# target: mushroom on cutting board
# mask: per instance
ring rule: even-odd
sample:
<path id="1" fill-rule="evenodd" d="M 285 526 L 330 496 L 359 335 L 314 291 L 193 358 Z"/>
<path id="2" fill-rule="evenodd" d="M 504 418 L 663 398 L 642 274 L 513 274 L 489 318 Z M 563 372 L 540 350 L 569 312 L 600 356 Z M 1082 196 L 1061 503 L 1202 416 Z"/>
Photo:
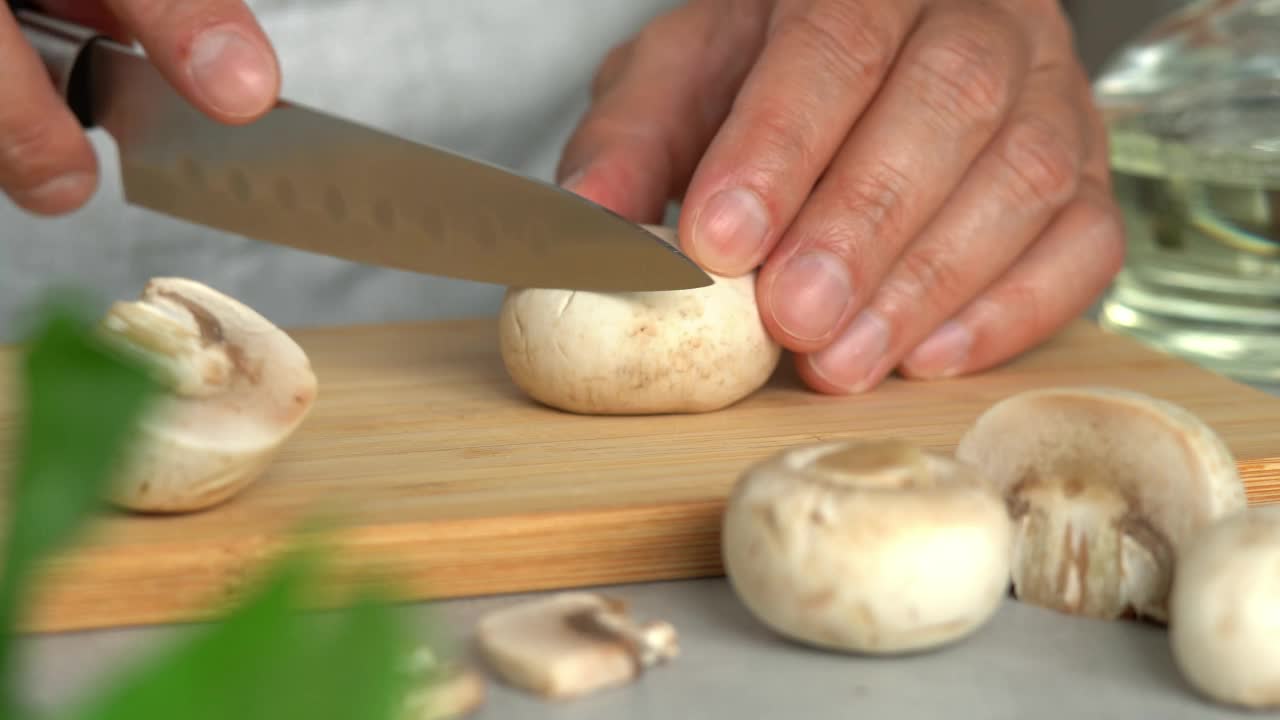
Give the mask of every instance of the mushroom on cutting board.
<path id="1" fill-rule="evenodd" d="M 510 378 L 525 394 L 546 405 L 570 412 L 595 415 L 697 413 L 719 410 L 745 398 L 766 383 L 778 365 L 782 351 L 761 322 L 755 296 L 754 273 L 731 278 L 709 274 L 714 284 L 699 288 L 660 292 L 607 293 L 535 288 L 511 288 L 506 293 L 499 312 L 500 353 Z M 645 226 L 670 244 L 676 242 L 674 231 L 667 227 Z"/>
<path id="2" fill-rule="evenodd" d="M 146 512 L 186 512 L 204 509 L 224 501 L 245 488 L 265 470 L 283 444 L 308 415 L 317 394 L 317 380 L 306 354 L 289 336 L 251 308 L 197 281 L 160 276 L 149 281 L 136 301 L 116 302 L 102 319 L 101 328 L 108 340 L 154 365 L 169 391 L 143 420 L 138 438 L 115 481 L 110 499 L 120 507 Z"/>
<path id="3" fill-rule="evenodd" d="M 1186 681 L 1200 693 L 1221 703 L 1256 709 L 1280 709 L 1280 506 L 1253 507 L 1227 517 L 1205 528 L 1186 544 L 1179 559 L 1169 602 L 1169 637 L 1174 660 Z"/>
<path id="4" fill-rule="evenodd" d="M 821 442 L 788 448 L 747 468 L 733 487 L 722 522 L 722 554 L 728 580 L 743 603 L 760 621 L 786 637 L 823 648 L 869 654 L 888 654 L 937 648 L 973 633 L 995 614 L 1007 594 L 1012 527 L 1003 500 L 968 467 L 948 457 L 895 440 Z"/>
<path id="5" fill-rule="evenodd" d="M 1219 436 L 1194 414 L 1169 402 L 1129 390 L 1099 387 L 1056 387 L 1027 391 L 1007 397 L 982 413 L 958 444 L 955 457 L 976 467 L 983 477 L 1005 494 L 1016 525 L 1012 574 L 1015 595 L 1025 602 L 1070 614 L 1110 620 L 1133 615 L 1160 623 L 1167 619 L 1167 595 L 1179 551 L 1198 530 L 1246 506 L 1246 497 L 1232 454 Z"/>

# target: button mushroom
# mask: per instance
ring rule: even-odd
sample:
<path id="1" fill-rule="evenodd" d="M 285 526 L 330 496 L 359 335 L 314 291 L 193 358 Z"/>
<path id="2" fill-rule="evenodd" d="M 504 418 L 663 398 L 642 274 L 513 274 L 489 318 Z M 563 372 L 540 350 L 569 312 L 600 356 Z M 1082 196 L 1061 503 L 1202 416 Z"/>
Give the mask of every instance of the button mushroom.
<path id="1" fill-rule="evenodd" d="M 305 352 L 286 334 L 249 307 L 201 283 L 187 279 L 162 277 L 149 280 L 138 300 L 114 303 L 100 322 L 105 338 L 153 365 L 170 391 L 143 421 L 141 433 L 117 479 L 109 499 L 122 508 L 150 512 L 185 512 L 208 508 L 235 495 L 263 472 L 284 442 L 308 415 L 317 394 L 317 381 Z"/>
<path id="2" fill-rule="evenodd" d="M 1005 493 L 1016 528 L 1012 574 L 1015 595 L 1021 600 L 1065 613 L 1109 620 L 1132 616 L 1162 623 L 1167 617 L 1167 596 L 1178 551 L 1190 536 L 1216 519 L 1245 507 L 1246 496 L 1230 451 L 1210 427 L 1184 408 L 1137 392 L 1111 388 L 1071 387 L 1029 390 L 1001 400 L 982 413 L 958 444 L 955 457 L 978 468 L 983 477 Z"/>
<path id="3" fill-rule="evenodd" d="M 658 292 L 606 293 L 549 289 L 509 288 L 499 311 L 500 353 L 512 381 L 534 400 L 562 410 L 595 415 L 626 414 L 693 413 L 719 410 L 755 392 L 770 378 L 780 360 L 781 347 L 770 337 L 760 319 L 755 297 L 754 273 L 732 278 L 711 275 L 714 283 L 703 288 Z M 676 241 L 670 228 L 647 226 L 670 244 Z"/>
<path id="4" fill-rule="evenodd" d="M 1169 634 L 1173 658 L 1186 681 L 1200 693 L 1221 703 L 1255 709 L 1280 708 L 1280 506 L 1257 507 L 1228 516 L 1202 530 L 1184 549 L 1180 556 L 1169 600 Z"/>
<path id="5" fill-rule="evenodd" d="M 727 576 L 738 597 L 758 619 L 784 636 L 822 648 L 871 654 L 887 654 L 935 648 L 956 641 L 975 631 L 995 614 L 1007 593 L 1012 526 L 1002 499 L 968 467 L 948 457 L 895 440 L 822 442 L 788 448 L 748 468 L 734 486 L 723 517 L 722 554 Z"/>

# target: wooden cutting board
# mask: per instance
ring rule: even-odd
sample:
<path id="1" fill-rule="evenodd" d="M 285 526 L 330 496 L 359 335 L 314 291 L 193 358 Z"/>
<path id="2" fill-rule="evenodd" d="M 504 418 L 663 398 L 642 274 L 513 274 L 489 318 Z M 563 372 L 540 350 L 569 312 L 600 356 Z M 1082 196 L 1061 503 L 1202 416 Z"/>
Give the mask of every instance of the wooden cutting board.
<path id="1" fill-rule="evenodd" d="M 727 491 L 743 467 L 787 445 L 840 437 L 903 435 L 926 447 L 949 451 L 983 408 L 1011 393 L 1039 386 L 1086 383 L 1127 387 L 1172 400 L 1199 414 L 1225 437 L 1238 458 L 1251 503 L 1280 502 L 1280 399 L 1232 382 L 1081 322 L 1015 363 L 980 376 L 931 384 L 894 380 L 863 396 L 839 398 L 811 394 L 796 379 L 787 359 L 770 386 L 735 407 L 713 414 L 653 417 L 583 417 L 532 404 L 508 380 L 499 357 L 493 319 L 303 330 L 293 333 L 309 352 L 321 381 L 320 397 L 313 414 L 265 476 L 234 500 L 201 514 L 159 518 L 106 512 L 88 544 L 49 564 L 27 629 L 46 631 L 197 619 L 235 599 L 293 526 L 319 510 L 342 513 L 341 562 L 330 587 L 343 588 L 353 572 L 389 572 L 407 600 L 719 575 L 718 518 Z M 13 432 L 15 409 L 10 371 L 16 354 L 0 350 L 0 431 Z"/>

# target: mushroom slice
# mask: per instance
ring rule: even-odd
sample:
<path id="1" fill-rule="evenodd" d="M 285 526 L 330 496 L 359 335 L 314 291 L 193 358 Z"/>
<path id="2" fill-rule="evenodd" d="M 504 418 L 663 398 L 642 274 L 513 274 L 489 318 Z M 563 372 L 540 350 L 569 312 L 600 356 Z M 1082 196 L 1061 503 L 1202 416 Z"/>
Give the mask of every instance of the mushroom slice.
<path id="1" fill-rule="evenodd" d="M 270 463 L 281 446 L 307 416 L 317 395 L 317 381 L 305 352 L 288 335 L 251 308 L 207 286 L 189 279 L 161 277 L 149 281 L 136 301 L 114 303 L 102 320 L 101 329 L 110 342 L 151 362 L 170 391 L 143 420 L 140 437 L 117 478 L 110 500 L 127 509 L 154 512 L 183 512 L 203 509 L 224 501 L 251 483 Z"/>
<path id="2" fill-rule="evenodd" d="M 1106 619 L 1134 616 L 1162 623 L 1167 617 L 1167 596 L 1178 551 L 1190 536 L 1216 519 L 1245 507 L 1246 497 L 1230 450 L 1211 428 L 1187 410 L 1163 400 L 1132 391 L 1097 386 L 1034 389 L 1008 397 L 987 409 L 960 440 L 955 456 L 972 465 L 1005 495 L 1016 526 L 1012 572 L 1015 595 L 1025 602 L 1070 614 Z"/>
<path id="3" fill-rule="evenodd" d="M 732 491 L 723 518 L 722 553 L 727 576 L 740 600 L 760 621 L 786 637 L 823 648 L 869 654 L 893 654 L 941 647 L 973 632 L 993 616 L 1007 594 L 1012 526 L 1000 495 L 984 485 L 972 469 L 948 457 L 897 440 L 849 441 L 815 443 L 787 448 L 745 470 Z"/>
<path id="4" fill-rule="evenodd" d="M 401 720 L 443 720 L 465 716 L 475 711 L 485 700 L 485 684 L 481 675 L 473 669 L 451 662 L 440 660 L 429 647 L 420 647 L 411 655 L 409 671 L 412 680 L 419 685 L 411 690 L 402 706 Z"/>
<path id="5" fill-rule="evenodd" d="M 1216 702 L 1259 710 L 1280 708 L 1280 506 L 1249 508 L 1208 526 L 1186 544 L 1179 559 L 1169 602 L 1169 636 L 1173 657 L 1184 678 L 1197 691 Z"/>
<path id="6" fill-rule="evenodd" d="M 490 613 L 478 624 L 478 639 L 481 650 L 498 674 L 512 685 L 548 698 L 559 699 L 575 697 L 631 681 L 650 668 L 675 659 L 679 653 L 678 639 L 674 626 L 661 620 L 639 625 L 632 620 L 625 605 L 619 600 L 592 593 L 561 593 L 546 598 L 525 602 Z"/>
<path id="7" fill-rule="evenodd" d="M 731 278 L 711 275 L 714 284 L 696 289 L 656 292 L 611 293 L 512 287 L 505 295 L 498 317 L 501 357 L 514 384 L 535 401 L 565 411 L 593 415 L 625 415 L 711 412 L 734 404 L 764 386 L 776 369 L 782 352 L 761 321 L 755 295 L 754 273 Z M 669 227 L 645 226 L 673 245 L 676 237 Z"/>

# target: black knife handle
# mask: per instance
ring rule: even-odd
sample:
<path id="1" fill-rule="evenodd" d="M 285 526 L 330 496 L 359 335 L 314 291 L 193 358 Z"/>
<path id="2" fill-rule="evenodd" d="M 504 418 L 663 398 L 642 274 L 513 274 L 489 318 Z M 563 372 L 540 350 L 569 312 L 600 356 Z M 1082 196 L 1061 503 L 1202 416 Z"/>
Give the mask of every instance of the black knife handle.
<path id="1" fill-rule="evenodd" d="M 31 9 L 32 3 L 21 0 L 7 0 L 9 5 L 25 37 L 40 56 L 55 87 L 83 127 L 90 127 L 92 123 L 91 95 L 89 81 L 89 65 L 86 52 L 95 41 L 103 37 L 98 31 L 73 23 L 51 17 Z"/>

